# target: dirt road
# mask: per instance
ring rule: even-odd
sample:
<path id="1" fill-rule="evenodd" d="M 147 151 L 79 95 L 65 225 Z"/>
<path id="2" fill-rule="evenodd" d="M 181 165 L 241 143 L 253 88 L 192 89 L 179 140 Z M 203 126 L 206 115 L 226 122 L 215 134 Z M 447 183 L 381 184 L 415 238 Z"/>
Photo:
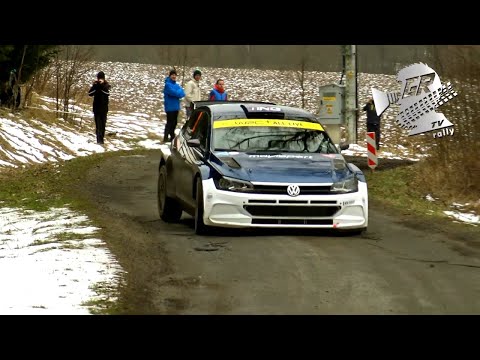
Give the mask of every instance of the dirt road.
<path id="1" fill-rule="evenodd" d="M 185 214 L 180 224 L 166 224 L 158 218 L 156 203 L 156 194 L 158 163 L 158 151 L 153 150 L 146 156 L 123 156 L 100 164 L 89 172 L 86 190 L 97 202 L 106 241 L 128 274 L 128 285 L 122 290 L 119 312 L 131 314 L 465 314 L 480 313 L 480 251 L 472 245 L 479 245 L 474 233 L 469 235 L 448 232 L 444 224 L 433 224 L 401 214 L 395 214 L 371 201 L 369 228 L 366 234 L 354 237 L 333 235 L 325 232 L 297 230 L 287 231 L 252 231 L 222 230 L 209 237 L 195 236 L 192 218 Z"/>

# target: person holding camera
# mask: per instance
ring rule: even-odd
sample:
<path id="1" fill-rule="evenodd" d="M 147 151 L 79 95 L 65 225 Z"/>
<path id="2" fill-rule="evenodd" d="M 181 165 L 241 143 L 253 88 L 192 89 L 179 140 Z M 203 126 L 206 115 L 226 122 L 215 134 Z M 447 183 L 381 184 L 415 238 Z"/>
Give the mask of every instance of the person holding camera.
<path id="1" fill-rule="evenodd" d="M 381 116 L 377 116 L 375 105 L 373 98 L 369 98 L 365 106 L 363 107 L 363 111 L 366 111 L 367 117 L 367 132 L 375 132 L 376 150 L 380 150 L 380 128 Z"/>
<path id="2" fill-rule="evenodd" d="M 89 96 L 93 97 L 93 110 L 96 129 L 96 134 L 97 144 L 104 144 L 105 129 L 106 125 L 108 109 L 110 90 L 110 85 L 105 79 L 105 75 L 103 71 L 100 71 L 97 75 L 97 79 L 93 83 L 88 93 Z"/>

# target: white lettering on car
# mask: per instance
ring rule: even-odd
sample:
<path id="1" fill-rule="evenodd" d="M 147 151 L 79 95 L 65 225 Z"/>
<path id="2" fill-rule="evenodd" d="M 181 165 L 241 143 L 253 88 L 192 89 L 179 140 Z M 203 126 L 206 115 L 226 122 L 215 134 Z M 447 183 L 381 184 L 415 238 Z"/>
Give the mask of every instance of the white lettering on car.
<path id="1" fill-rule="evenodd" d="M 252 154 L 254 155 L 249 155 L 250 158 L 292 158 L 309 159 L 313 159 L 313 156 L 309 155 L 281 155 L 275 154 L 277 155 L 261 154 Z"/>
<path id="2" fill-rule="evenodd" d="M 345 200 L 343 201 L 339 201 L 339 205 L 342 206 L 352 205 L 355 201 L 356 200 Z"/>

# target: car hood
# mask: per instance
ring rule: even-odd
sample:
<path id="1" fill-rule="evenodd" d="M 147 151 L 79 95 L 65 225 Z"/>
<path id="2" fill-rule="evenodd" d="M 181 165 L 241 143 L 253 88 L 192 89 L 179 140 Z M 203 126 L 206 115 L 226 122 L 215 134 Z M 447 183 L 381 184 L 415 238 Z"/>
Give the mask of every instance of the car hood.
<path id="1" fill-rule="evenodd" d="M 291 153 L 254 153 L 232 152 L 213 152 L 211 158 L 211 165 L 222 175 L 253 182 L 280 182 L 303 183 L 328 183 L 340 181 L 353 175 L 341 154 Z"/>

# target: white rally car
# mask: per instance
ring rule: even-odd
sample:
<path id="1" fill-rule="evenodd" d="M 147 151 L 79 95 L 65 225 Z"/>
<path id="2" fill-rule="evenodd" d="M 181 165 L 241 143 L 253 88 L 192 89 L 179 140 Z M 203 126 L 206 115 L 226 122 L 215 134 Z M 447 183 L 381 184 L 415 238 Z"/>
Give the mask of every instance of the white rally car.
<path id="1" fill-rule="evenodd" d="M 330 228 L 360 233 L 368 227 L 368 193 L 366 179 L 361 170 L 351 163 L 347 163 L 322 126 L 315 115 L 302 109 L 266 103 L 237 101 L 239 102 L 205 102 L 196 104 L 195 110 L 170 145 L 163 145 L 159 166 L 158 189 L 158 206 L 160 217 L 167 222 L 178 222 L 183 211 L 195 217 L 195 233 L 204 234 L 212 227 Z"/>

